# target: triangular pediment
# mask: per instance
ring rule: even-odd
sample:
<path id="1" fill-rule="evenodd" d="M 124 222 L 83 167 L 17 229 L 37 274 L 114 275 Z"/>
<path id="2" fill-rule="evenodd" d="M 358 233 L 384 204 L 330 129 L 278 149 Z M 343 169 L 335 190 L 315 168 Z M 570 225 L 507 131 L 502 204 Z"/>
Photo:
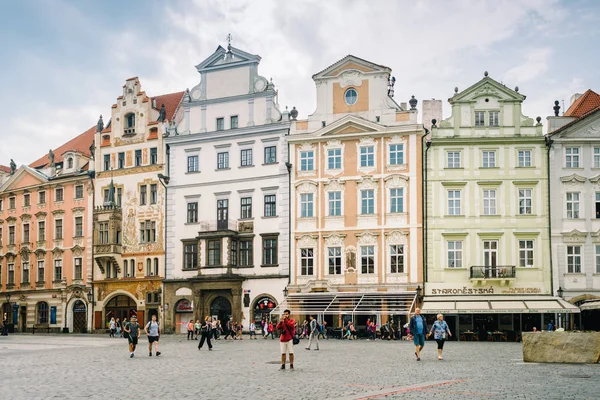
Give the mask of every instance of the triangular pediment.
<path id="1" fill-rule="evenodd" d="M 261 58 L 260 56 L 251 54 L 231 46 L 229 51 L 221 46 L 219 46 L 214 53 L 196 66 L 197 72 L 202 72 L 208 70 L 227 68 L 235 66 L 239 66 L 250 63 L 256 63 L 260 62 Z"/>
<path id="2" fill-rule="evenodd" d="M 599 108 L 590 114 L 578 120 L 573 121 L 568 124 L 558 132 L 551 134 L 552 139 L 555 140 L 563 138 L 574 139 L 596 139 L 600 140 L 600 108 Z"/>
<path id="3" fill-rule="evenodd" d="M 5 183 L 2 187 L 2 192 L 8 192 L 39 185 L 48 182 L 48 179 L 44 175 L 37 171 L 27 166 L 21 166 Z"/>
<path id="4" fill-rule="evenodd" d="M 341 119 L 315 132 L 314 131 L 314 136 L 329 136 L 342 135 L 363 134 L 367 134 L 380 131 L 383 127 L 377 124 L 352 115 L 348 115 Z"/>
<path id="5" fill-rule="evenodd" d="M 495 97 L 501 100 L 516 101 L 522 102 L 526 97 L 515 90 L 511 89 L 491 78 L 489 76 L 485 76 L 484 78 L 463 91 L 456 93 L 453 97 L 448 100 L 451 103 L 470 102 L 475 100 L 480 97 L 487 96 Z"/>
<path id="6" fill-rule="evenodd" d="M 352 55 L 347 55 L 347 56 L 324 69 L 313 76 L 313 79 L 329 78 L 338 76 L 346 71 L 355 71 L 362 74 L 380 72 L 391 73 L 391 69 L 385 66 L 376 64 Z"/>

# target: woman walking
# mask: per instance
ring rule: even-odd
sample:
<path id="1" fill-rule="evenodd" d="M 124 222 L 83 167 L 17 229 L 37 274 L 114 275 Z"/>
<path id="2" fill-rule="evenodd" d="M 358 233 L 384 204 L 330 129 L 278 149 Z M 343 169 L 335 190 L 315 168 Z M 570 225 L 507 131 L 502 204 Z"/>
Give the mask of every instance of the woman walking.
<path id="1" fill-rule="evenodd" d="M 187 340 L 194 340 L 194 324 L 193 320 L 190 320 L 187 325 Z"/>
<path id="2" fill-rule="evenodd" d="M 438 360 L 443 360 L 442 352 L 443 352 L 444 343 L 447 339 L 447 337 L 451 337 L 452 335 L 447 324 L 444 320 L 443 314 L 438 314 L 437 319 L 432 326 L 431 330 L 427 336 L 428 338 L 433 333 L 435 341 L 437 342 L 438 348 Z"/>
<path id="3" fill-rule="evenodd" d="M 116 327 L 116 322 L 114 317 L 112 317 L 109 323 L 109 327 L 110 331 L 109 337 L 115 337 Z"/>
<path id="4" fill-rule="evenodd" d="M 204 320 L 201 324 L 201 338 L 200 342 L 198 346 L 198 350 L 200 350 L 203 346 L 205 341 L 207 342 L 209 350 L 212 350 L 211 338 L 212 334 L 212 327 L 211 322 L 209 316 L 206 316 Z"/>
<path id="5" fill-rule="evenodd" d="M 121 323 L 119 318 L 117 318 L 116 321 L 116 334 L 120 337 L 122 337 L 121 328 Z"/>

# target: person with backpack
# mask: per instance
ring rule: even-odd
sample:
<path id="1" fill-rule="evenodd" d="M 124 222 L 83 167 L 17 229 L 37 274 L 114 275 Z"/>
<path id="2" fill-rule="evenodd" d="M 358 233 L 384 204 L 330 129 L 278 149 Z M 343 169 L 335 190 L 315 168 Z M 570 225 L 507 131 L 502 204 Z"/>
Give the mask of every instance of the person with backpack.
<path id="1" fill-rule="evenodd" d="M 206 341 L 208 345 L 209 351 L 211 351 L 213 346 L 212 346 L 211 342 L 212 330 L 212 326 L 209 315 L 208 317 L 207 315 L 201 325 L 201 338 L 200 342 L 198 346 L 198 350 L 202 350 L 201 349 Z"/>
<path id="2" fill-rule="evenodd" d="M 130 358 L 133 358 L 141 331 L 139 325 L 137 321 L 137 316 L 132 314 L 130 321 L 124 328 L 128 341 L 130 354 Z"/>
<path id="3" fill-rule="evenodd" d="M 162 353 L 159 350 L 159 342 L 160 332 L 159 325 L 156 315 L 152 315 L 151 320 L 146 325 L 144 329 L 148 339 L 149 356 L 152 356 L 152 344 L 155 343 L 156 356 L 158 356 Z"/>
<path id="4" fill-rule="evenodd" d="M 319 343 L 318 339 L 319 333 L 319 328 L 320 328 L 318 323 L 313 314 L 309 316 L 310 321 L 309 325 L 310 329 L 309 340 L 307 347 L 304 349 L 309 350 L 311 350 L 311 345 L 313 340 L 315 340 L 316 344 L 316 349 L 314 350 L 319 350 Z"/>
<path id="5" fill-rule="evenodd" d="M 235 326 L 235 322 L 233 321 L 233 317 L 230 317 L 230 318 L 226 325 L 227 331 L 226 336 L 225 334 L 224 340 L 228 340 L 227 339 L 230 335 L 232 339 L 235 339 L 235 333 L 236 335 Z"/>

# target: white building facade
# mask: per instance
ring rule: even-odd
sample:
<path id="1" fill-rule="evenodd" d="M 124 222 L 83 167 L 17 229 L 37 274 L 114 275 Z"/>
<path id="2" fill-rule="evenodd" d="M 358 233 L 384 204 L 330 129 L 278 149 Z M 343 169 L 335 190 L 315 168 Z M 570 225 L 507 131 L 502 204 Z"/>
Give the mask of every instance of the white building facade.
<path id="1" fill-rule="evenodd" d="M 289 131 L 289 116 L 279 111 L 275 86 L 256 72 L 261 58 L 230 46 L 226 49 L 219 46 L 215 52 L 196 67 L 201 76 L 201 82 L 185 94 L 182 105 L 183 116 L 175 129 L 170 129 L 167 136 L 169 182 L 167 192 L 167 271 L 164 283 L 167 314 L 167 327 L 183 333 L 186 321 L 210 315 L 219 318 L 224 326 L 229 317 L 246 328 L 252 319 L 268 318 L 269 312 L 282 300 L 289 274 L 289 180 L 286 136 Z"/>

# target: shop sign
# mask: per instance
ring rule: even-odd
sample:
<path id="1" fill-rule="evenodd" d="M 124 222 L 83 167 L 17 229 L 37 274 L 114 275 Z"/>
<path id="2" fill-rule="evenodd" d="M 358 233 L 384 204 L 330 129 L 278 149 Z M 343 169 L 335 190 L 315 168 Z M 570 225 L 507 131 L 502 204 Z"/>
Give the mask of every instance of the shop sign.
<path id="1" fill-rule="evenodd" d="M 464 287 L 462 288 L 452 288 L 436 289 L 432 289 L 432 295 L 450 294 L 453 295 L 466 295 L 489 294 L 494 294 L 494 287 L 484 288 L 470 288 Z"/>
<path id="2" fill-rule="evenodd" d="M 182 299 L 176 304 L 175 308 L 175 312 L 178 313 L 186 313 L 191 312 L 194 310 L 190 301 L 186 299 Z"/>

